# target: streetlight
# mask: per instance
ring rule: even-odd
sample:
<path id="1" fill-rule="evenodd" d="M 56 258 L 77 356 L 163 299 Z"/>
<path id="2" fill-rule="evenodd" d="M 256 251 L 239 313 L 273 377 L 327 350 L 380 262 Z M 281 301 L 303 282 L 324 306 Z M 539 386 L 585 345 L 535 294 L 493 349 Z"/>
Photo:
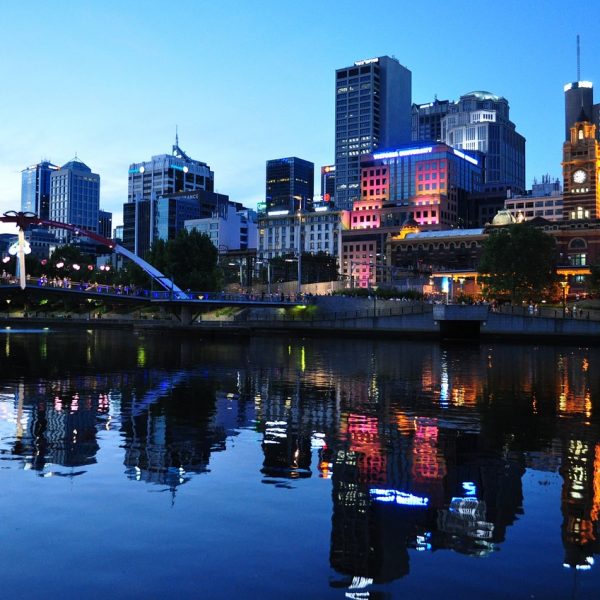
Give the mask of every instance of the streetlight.
<path id="1" fill-rule="evenodd" d="M 463 296 L 464 292 L 463 290 L 464 284 L 466 278 L 464 277 L 459 277 L 458 280 L 460 284 L 460 295 Z"/>
<path id="2" fill-rule="evenodd" d="M 568 287 L 568 281 L 565 277 L 565 279 L 559 282 L 562 288 L 563 296 L 562 300 L 563 308 L 563 319 L 566 315 L 566 299 Z"/>
<path id="3" fill-rule="evenodd" d="M 10 307 L 11 299 L 9 298 L 6 299 L 7 307 L 7 316 L 10 317 Z"/>
<path id="4" fill-rule="evenodd" d="M 300 202 L 300 206 L 297 212 L 298 218 L 298 276 L 297 291 L 297 295 L 300 296 L 302 289 L 302 267 L 301 263 L 302 255 L 302 246 L 301 242 L 302 232 L 302 206 Z"/>

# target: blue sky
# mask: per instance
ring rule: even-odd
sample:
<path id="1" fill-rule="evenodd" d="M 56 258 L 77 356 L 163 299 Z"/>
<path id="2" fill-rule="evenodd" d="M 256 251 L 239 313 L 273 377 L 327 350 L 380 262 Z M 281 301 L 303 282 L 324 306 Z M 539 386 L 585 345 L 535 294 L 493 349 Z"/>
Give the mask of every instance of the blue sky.
<path id="1" fill-rule="evenodd" d="M 559 178 L 564 122 L 563 84 L 576 79 L 576 35 L 580 33 L 582 49 L 581 76 L 596 83 L 596 102 L 600 102 L 600 55 L 600 2 L 590 1 L 577 5 L 557 0 L 498 0 L 489 4 L 456 0 L 416 2 L 403 0 L 371 2 L 298 0 L 290 3 L 267 0 L 94 1 L 14 2 L 0 0 L 0 72 L 3 82 L 0 103 L 0 212 L 20 208 L 20 170 L 45 158 L 62 165 L 76 155 L 101 176 L 101 207 L 114 212 L 114 225 L 121 223 L 122 203 L 127 199 L 127 165 L 170 151 L 178 124 L 180 145 L 191 157 L 207 162 L 215 172 L 216 190 L 252 207 L 264 197 L 265 163 L 267 159 L 294 155 L 314 162 L 317 167 L 334 161 L 334 70 L 360 59 L 391 54 L 413 72 L 413 102 L 456 98 L 471 90 L 485 90 L 507 97 L 518 131 L 527 138 L 527 183 L 545 173 Z"/>

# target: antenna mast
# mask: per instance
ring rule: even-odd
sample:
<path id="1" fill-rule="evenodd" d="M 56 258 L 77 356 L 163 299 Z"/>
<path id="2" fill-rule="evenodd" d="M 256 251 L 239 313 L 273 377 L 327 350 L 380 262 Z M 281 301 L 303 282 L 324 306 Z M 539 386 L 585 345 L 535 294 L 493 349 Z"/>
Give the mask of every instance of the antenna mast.
<path id="1" fill-rule="evenodd" d="M 577 81 L 580 81 L 580 37 L 578 33 L 577 36 Z"/>

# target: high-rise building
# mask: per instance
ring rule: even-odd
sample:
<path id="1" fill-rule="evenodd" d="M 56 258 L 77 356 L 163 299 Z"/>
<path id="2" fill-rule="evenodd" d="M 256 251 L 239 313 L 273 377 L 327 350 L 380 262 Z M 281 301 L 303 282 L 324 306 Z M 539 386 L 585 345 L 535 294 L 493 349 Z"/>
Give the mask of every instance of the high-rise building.
<path id="1" fill-rule="evenodd" d="M 102 236 L 108 239 L 112 238 L 111 237 L 112 231 L 112 213 L 101 209 L 100 208 L 98 216 L 98 227 L 97 232 Z"/>
<path id="2" fill-rule="evenodd" d="M 600 186 L 598 186 L 598 175 L 600 171 L 600 143 L 597 138 L 596 127 L 581 108 L 580 114 L 577 120 L 570 129 L 570 139 L 563 144 L 563 181 L 564 197 L 563 201 L 564 219 L 600 219 Z"/>
<path id="3" fill-rule="evenodd" d="M 335 127 L 336 207 L 340 209 L 352 209 L 352 203 L 360 197 L 360 157 L 382 148 L 394 147 L 411 141 L 411 71 L 402 65 L 394 58 L 383 56 L 355 62 L 352 66 L 336 70 L 336 123 Z"/>
<path id="4" fill-rule="evenodd" d="M 311 210 L 314 196 L 314 163 L 295 157 L 268 160 L 266 164 L 266 207 L 267 213 L 285 214 L 299 210 Z"/>
<path id="5" fill-rule="evenodd" d="M 515 124 L 509 119 L 509 104 L 505 98 L 483 91 L 476 91 L 463 95 L 457 102 L 449 103 L 447 115 L 442 118 L 442 141 L 457 149 L 481 152 L 485 155 L 482 192 L 500 192 L 508 190 L 518 194 L 525 193 L 525 138 L 516 131 Z"/>
<path id="6" fill-rule="evenodd" d="M 451 102 L 447 100 L 439 100 L 436 98 L 433 102 L 412 105 L 412 141 L 442 141 L 442 119 L 447 115 Z"/>
<path id="7" fill-rule="evenodd" d="M 98 232 L 100 187 L 100 176 L 96 174 L 85 164 L 76 157 L 58 169 L 51 172 L 50 179 L 50 201 L 49 212 L 50 220 L 73 225 L 92 232 Z M 69 237 L 68 231 L 57 229 L 56 234 L 59 239 L 64 240 Z"/>
<path id="8" fill-rule="evenodd" d="M 37 214 L 41 219 L 49 219 L 50 193 L 50 176 L 52 172 L 56 171 L 59 167 L 47 161 L 43 161 L 40 163 L 26 168 L 22 172 L 21 209 L 24 212 L 29 212 Z"/>
<path id="9" fill-rule="evenodd" d="M 596 136 L 600 135 L 600 104 L 594 104 L 593 99 L 593 84 L 589 81 L 578 81 L 569 83 L 564 86 L 565 100 L 565 141 L 570 141 L 570 130 L 579 119 L 582 109 L 588 120 L 596 126 Z"/>
<path id="10" fill-rule="evenodd" d="M 321 197 L 324 202 L 335 202 L 335 165 L 321 166 Z"/>
<path id="11" fill-rule="evenodd" d="M 214 174 L 206 163 L 195 160 L 186 155 L 179 147 L 177 138 L 171 154 L 153 156 L 150 161 L 131 164 L 129 168 L 127 203 L 123 206 L 124 232 L 123 246 L 143 258 L 156 239 L 160 239 L 159 226 L 158 202 L 160 197 L 179 192 L 191 192 L 197 190 L 205 190 L 210 192 L 214 191 Z M 183 223 L 186 218 L 197 218 L 202 215 L 190 213 L 178 221 L 179 228 L 183 228 Z"/>

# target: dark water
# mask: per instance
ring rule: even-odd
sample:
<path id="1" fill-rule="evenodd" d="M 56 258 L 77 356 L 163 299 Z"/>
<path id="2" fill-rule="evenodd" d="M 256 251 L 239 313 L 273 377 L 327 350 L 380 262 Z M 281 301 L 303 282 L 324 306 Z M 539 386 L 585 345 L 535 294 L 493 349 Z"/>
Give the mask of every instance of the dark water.
<path id="1" fill-rule="evenodd" d="M 224 341 L 111 331 L 37 332 L 0 330 L 0 577 L 2 598 L 577 598 L 600 598 L 599 529 L 600 495 L 600 348 L 513 345 L 445 346 L 424 342 L 262 338 Z"/>

